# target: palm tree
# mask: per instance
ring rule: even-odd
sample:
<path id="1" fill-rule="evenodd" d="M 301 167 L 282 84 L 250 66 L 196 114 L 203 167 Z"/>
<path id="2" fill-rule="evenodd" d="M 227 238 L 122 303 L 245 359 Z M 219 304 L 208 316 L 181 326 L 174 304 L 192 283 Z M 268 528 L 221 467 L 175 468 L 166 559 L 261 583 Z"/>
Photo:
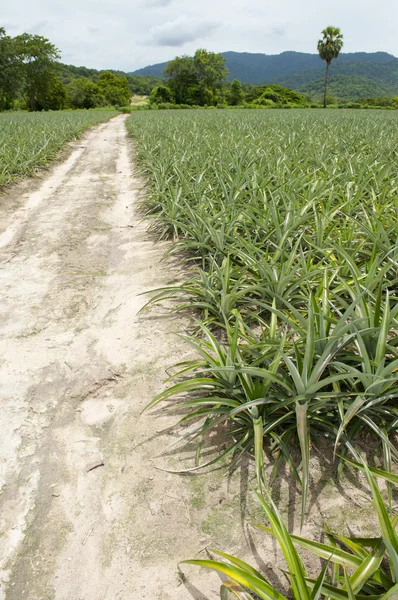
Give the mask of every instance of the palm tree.
<path id="1" fill-rule="evenodd" d="M 324 108 L 326 108 L 326 98 L 328 78 L 328 70 L 332 60 L 338 56 L 343 46 L 343 36 L 340 32 L 339 28 L 329 26 L 322 31 L 323 38 L 318 41 L 317 47 L 320 58 L 326 61 L 326 69 L 324 93 Z"/>

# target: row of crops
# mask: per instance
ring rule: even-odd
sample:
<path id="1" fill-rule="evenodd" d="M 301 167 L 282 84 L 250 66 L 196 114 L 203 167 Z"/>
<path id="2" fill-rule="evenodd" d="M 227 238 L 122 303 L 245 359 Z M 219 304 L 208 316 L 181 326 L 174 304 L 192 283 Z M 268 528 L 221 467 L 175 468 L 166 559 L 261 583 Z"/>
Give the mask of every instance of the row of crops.
<path id="1" fill-rule="evenodd" d="M 31 176 L 35 169 L 44 167 L 56 157 L 61 147 L 67 142 L 79 136 L 89 127 L 103 122 L 116 115 L 115 111 L 109 110 L 78 110 L 76 111 L 65 111 L 34 113 L 0 113 L 0 186 L 8 184 L 22 177 Z"/>
<path id="2" fill-rule="evenodd" d="M 152 406 L 166 400 L 184 410 L 182 436 L 197 443 L 196 469 L 229 458 L 235 465 L 245 451 L 254 451 L 259 489 L 267 490 L 285 460 L 302 491 L 302 516 L 306 513 L 312 443 L 320 443 L 335 455 L 338 475 L 349 458 L 362 465 L 363 451 L 380 457 L 389 485 L 398 479 L 392 474 L 397 456 L 398 398 L 398 120 L 394 114 L 290 111 L 219 113 L 134 113 L 126 124 L 136 143 L 139 168 L 147 184 L 143 208 L 156 237 L 173 240 L 171 252 L 185 264 L 186 279 L 183 284 L 155 291 L 152 302 L 173 298 L 176 310 L 191 311 L 195 324 L 186 339 L 196 350 L 197 359 L 180 365 L 166 390 L 154 399 Z M 381 565 L 385 549 L 385 537 L 368 552 L 356 545 L 356 560 L 332 558 L 334 582 L 345 592 L 330 592 L 330 598 L 352 598 L 358 591 L 385 599 L 398 581 L 398 563 L 391 567 L 391 584 L 369 583 L 378 567 L 366 578 L 343 576 L 335 564 L 353 569 L 372 559 L 376 546 Z M 322 584 L 307 587 L 276 509 L 262 499 L 274 533 L 293 563 L 292 587 L 295 598 L 320 597 Z M 375 502 L 393 562 L 398 560 L 398 537 L 376 487 L 372 487 Z M 250 588 L 250 576 L 262 577 L 227 557 L 240 576 L 249 576 L 244 586 L 262 598 L 279 597 L 259 585 Z M 207 436 L 221 433 L 218 455 L 209 459 L 200 457 Z M 264 448 L 275 460 L 268 482 L 264 477 Z M 370 471 L 366 470 L 370 485 L 375 485 Z M 298 578 L 305 587 L 298 591 Z"/>

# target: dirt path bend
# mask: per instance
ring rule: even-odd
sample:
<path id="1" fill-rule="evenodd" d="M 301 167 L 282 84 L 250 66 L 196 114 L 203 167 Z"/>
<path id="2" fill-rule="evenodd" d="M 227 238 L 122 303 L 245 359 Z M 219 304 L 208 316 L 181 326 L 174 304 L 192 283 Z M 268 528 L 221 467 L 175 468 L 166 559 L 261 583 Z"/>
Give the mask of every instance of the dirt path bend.
<path id="1" fill-rule="evenodd" d="M 129 147 L 122 117 L 118 117 L 88 133 L 64 163 L 54 168 L 38 189 L 27 195 L 26 203 L 15 210 L 0 209 L 3 228 L 0 232 L 1 336 L 0 499 L 0 600 L 67 600 L 204 599 L 217 597 L 218 583 L 198 574 L 204 594 L 177 579 L 176 561 L 194 556 L 208 540 L 191 513 L 202 506 L 201 492 L 181 478 L 156 470 L 151 459 L 165 442 L 154 434 L 172 423 L 164 415 L 145 415 L 138 420 L 139 412 L 159 389 L 167 366 L 181 358 L 182 347 L 171 333 L 181 326 L 156 310 L 145 317 L 136 316 L 145 299 L 139 293 L 170 281 L 170 270 L 161 261 L 165 247 L 153 245 L 134 213 L 138 183 L 131 177 Z M 216 506 L 222 484 L 216 484 L 213 491 Z"/>

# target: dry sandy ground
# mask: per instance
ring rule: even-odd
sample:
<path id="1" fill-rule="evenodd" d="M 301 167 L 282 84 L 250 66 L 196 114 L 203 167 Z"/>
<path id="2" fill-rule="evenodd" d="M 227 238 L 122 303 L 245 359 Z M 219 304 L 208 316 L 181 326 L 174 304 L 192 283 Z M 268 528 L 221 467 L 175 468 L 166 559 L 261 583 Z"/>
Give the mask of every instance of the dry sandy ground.
<path id="1" fill-rule="evenodd" d="M 89 133 L 76 147 L 70 157 L 30 192 L 28 184 L 18 186 L 8 198 L 2 198 L 2 232 L 0 236 L 1 322 L 1 368 L 0 505 L 0 547 L 1 599 L 111 600 L 122 599 L 191 597 L 176 578 L 176 562 L 197 551 L 202 534 L 188 535 L 188 510 L 172 476 L 155 469 L 150 459 L 159 449 L 158 442 L 147 440 L 171 421 L 155 415 L 137 418 L 165 378 L 165 366 L 181 358 L 181 343 L 169 332 L 180 325 L 156 311 L 141 319 L 136 314 L 147 299 L 137 294 L 170 281 L 170 273 L 162 263 L 164 247 L 155 246 L 133 212 L 138 184 L 132 177 L 123 117 L 119 117 Z"/>
<path id="2" fill-rule="evenodd" d="M 187 350 L 172 332 L 184 329 L 184 322 L 157 308 L 137 316 L 146 299 L 139 293 L 166 284 L 176 275 L 162 259 L 165 246 L 154 245 L 134 211 L 140 183 L 131 175 L 129 149 L 122 116 L 89 132 L 75 147 L 67 160 L 53 169 L 42 181 L 20 183 L 1 199 L 0 218 L 1 344 L 0 507 L 0 600 L 216 600 L 220 583 L 217 576 L 192 567 L 183 569 L 188 579 L 178 578 L 177 562 L 186 558 L 205 557 L 204 550 L 208 543 L 249 558 L 275 580 L 275 545 L 269 541 L 258 554 L 256 545 L 265 534 L 250 534 L 245 522 L 251 518 L 262 519 L 250 492 L 252 474 L 245 465 L 230 479 L 221 471 L 200 477 L 181 477 L 158 470 L 152 458 L 175 439 L 171 425 L 176 419 L 160 409 L 140 417 L 140 412 L 161 388 L 166 368 L 186 355 Z M 348 486 L 343 495 L 331 489 L 326 476 L 313 487 L 311 498 L 311 524 L 319 529 L 324 516 L 340 521 L 356 507 L 368 501 L 358 501 L 358 490 Z M 281 481 L 277 494 L 291 521 L 297 494 Z M 187 457 L 179 451 L 168 459 L 174 467 Z"/>
<path id="3" fill-rule="evenodd" d="M 138 95 L 134 94 L 130 99 L 130 103 L 131 105 L 135 105 L 146 104 L 146 103 L 148 96 L 144 95 Z"/>

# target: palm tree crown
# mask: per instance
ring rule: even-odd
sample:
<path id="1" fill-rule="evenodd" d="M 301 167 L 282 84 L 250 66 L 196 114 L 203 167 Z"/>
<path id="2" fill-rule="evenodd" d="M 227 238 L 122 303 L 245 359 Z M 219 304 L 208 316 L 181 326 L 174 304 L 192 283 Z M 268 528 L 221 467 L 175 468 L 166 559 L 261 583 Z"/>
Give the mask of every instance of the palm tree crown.
<path id="1" fill-rule="evenodd" d="M 337 58 L 343 46 L 343 36 L 340 32 L 339 28 L 329 26 L 322 31 L 323 38 L 319 40 L 317 46 L 319 54 L 321 59 L 325 60 L 329 66 L 333 58 Z"/>
<path id="2" fill-rule="evenodd" d="M 332 60 L 338 57 L 339 53 L 343 46 L 343 36 L 341 33 L 339 28 L 329 26 L 322 31 L 323 38 L 319 40 L 317 46 L 320 58 L 326 61 L 326 68 L 324 90 L 324 107 L 325 109 L 327 104 L 326 99 L 328 79 L 328 70 Z"/>

